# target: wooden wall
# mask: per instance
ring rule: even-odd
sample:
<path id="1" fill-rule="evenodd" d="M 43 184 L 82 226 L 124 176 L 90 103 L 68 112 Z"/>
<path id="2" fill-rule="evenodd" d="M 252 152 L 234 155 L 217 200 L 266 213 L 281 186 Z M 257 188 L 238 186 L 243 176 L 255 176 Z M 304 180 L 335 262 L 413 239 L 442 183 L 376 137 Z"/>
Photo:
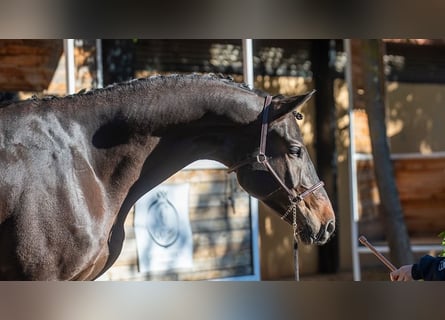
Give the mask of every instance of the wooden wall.
<path id="1" fill-rule="evenodd" d="M 438 232 L 444 231 L 445 199 L 444 189 L 445 173 L 445 146 L 443 136 L 443 121 L 444 117 L 443 98 L 445 94 L 445 86 L 437 84 L 420 84 L 389 82 L 387 86 L 387 133 L 393 161 L 394 172 L 408 229 L 412 242 L 422 241 L 426 236 L 432 243 L 439 244 Z M 358 109 L 353 112 L 355 126 L 354 131 L 355 148 L 361 160 L 357 160 L 357 172 L 359 199 L 358 203 L 359 215 L 359 232 L 372 240 L 383 240 L 385 236 L 384 222 L 380 207 L 380 201 L 376 185 L 372 163 L 371 148 L 367 115 L 363 109 Z M 342 81 L 335 81 L 335 92 L 337 108 L 338 129 L 339 178 L 338 182 L 341 201 L 339 211 L 343 220 L 342 229 L 348 232 L 349 226 L 344 223 L 351 218 L 350 209 L 350 197 L 347 185 L 348 167 L 347 163 L 349 138 L 347 132 L 349 121 L 347 116 L 348 104 L 348 95 L 346 83 Z M 350 246 L 350 235 L 345 234 L 343 245 L 348 251 Z M 350 265 L 349 257 L 344 255 L 344 266 Z"/>
<path id="2" fill-rule="evenodd" d="M 421 159 L 410 158 L 404 159 L 398 159 L 394 160 L 395 175 L 402 205 L 404 210 L 405 218 L 409 232 L 413 236 L 435 236 L 439 233 L 445 230 L 445 157 L 429 157 L 425 156 Z"/>
<path id="3" fill-rule="evenodd" d="M 250 216 L 250 198 L 224 169 L 207 169 L 205 170 L 183 170 L 177 173 L 164 182 L 164 184 L 189 183 L 190 187 L 189 196 L 189 216 L 192 230 L 193 244 L 193 268 L 188 270 L 147 273 L 139 273 L 138 268 L 137 249 L 134 228 L 134 211 L 131 211 L 126 221 L 126 237 L 121 255 L 112 267 L 99 280 L 203 280 L 227 277 L 253 275 L 253 269 Z M 234 200 L 233 206 L 230 199 Z"/>
<path id="4" fill-rule="evenodd" d="M 425 156 L 399 157 L 395 156 L 393 160 L 394 172 L 408 232 L 413 241 L 420 240 L 427 238 L 439 244 L 438 234 L 445 230 L 445 156 Z M 359 160 L 357 165 L 359 198 L 360 202 L 359 211 L 360 220 L 359 225 L 360 232 L 364 234 L 369 238 L 375 240 L 384 240 L 385 234 L 383 217 L 379 204 L 379 198 L 373 171 L 373 164 L 371 160 Z"/>
<path id="5" fill-rule="evenodd" d="M 0 41 L 0 91 L 41 91 L 48 88 L 58 64 L 59 59 L 63 51 L 63 40 L 6 40 L 4 39 Z"/>

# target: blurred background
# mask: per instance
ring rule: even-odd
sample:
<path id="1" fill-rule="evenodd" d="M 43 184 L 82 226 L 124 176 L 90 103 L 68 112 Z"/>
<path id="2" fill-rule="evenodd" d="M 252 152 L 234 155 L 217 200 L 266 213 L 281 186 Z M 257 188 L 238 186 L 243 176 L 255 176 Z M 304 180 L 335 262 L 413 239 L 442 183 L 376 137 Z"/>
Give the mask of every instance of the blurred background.
<path id="1" fill-rule="evenodd" d="M 49 95 L 62 95 L 99 88 L 131 79 L 176 73 L 220 73 L 233 77 L 235 81 L 246 82 L 246 60 L 252 61 L 250 69 L 254 86 L 273 94 L 296 95 L 315 89 L 318 93 L 300 110 L 304 117 L 299 124 L 309 151 L 336 211 L 338 224 L 335 237 L 324 247 L 299 245 L 301 280 L 389 280 L 388 272 L 377 259 L 358 243 L 357 236 L 363 234 L 396 264 L 427 253 L 434 255 L 442 252 L 440 232 L 445 230 L 445 147 L 443 123 L 445 119 L 445 40 L 431 39 L 255 39 L 248 42 L 241 39 L 136 39 L 0 40 L 0 99 L 5 102 Z M 198 163 L 185 168 L 166 181 L 166 185 L 188 184 L 188 215 L 193 241 L 193 268 L 167 268 L 162 271 L 140 272 L 135 227 L 135 209 L 131 211 L 126 222 L 126 238 L 121 256 L 101 280 L 202 280 L 215 279 L 248 280 L 293 280 L 292 231 L 272 210 L 250 198 L 220 164 Z M 400 206 L 402 220 L 394 224 L 387 208 L 376 172 L 383 165 L 376 165 L 377 160 L 386 162 L 393 173 L 383 185 L 394 184 L 396 189 L 390 192 Z M 408 249 L 394 242 L 389 236 L 394 229 L 407 236 Z M 379 153 L 372 127 L 378 127 L 384 130 L 383 152 Z M 368 118 L 371 111 L 383 110 L 383 124 Z M 252 51 L 246 54 L 246 43 L 251 44 Z"/>

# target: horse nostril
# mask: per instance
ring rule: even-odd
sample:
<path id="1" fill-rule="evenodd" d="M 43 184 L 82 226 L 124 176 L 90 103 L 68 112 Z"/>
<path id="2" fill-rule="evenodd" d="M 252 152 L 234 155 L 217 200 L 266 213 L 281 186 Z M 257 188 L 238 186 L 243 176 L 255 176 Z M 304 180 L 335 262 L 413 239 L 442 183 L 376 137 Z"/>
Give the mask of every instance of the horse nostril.
<path id="1" fill-rule="evenodd" d="M 335 230 L 335 224 L 334 220 L 330 220 L 327 224 L 325 229 L 327 233 L 332 234 Z"/>

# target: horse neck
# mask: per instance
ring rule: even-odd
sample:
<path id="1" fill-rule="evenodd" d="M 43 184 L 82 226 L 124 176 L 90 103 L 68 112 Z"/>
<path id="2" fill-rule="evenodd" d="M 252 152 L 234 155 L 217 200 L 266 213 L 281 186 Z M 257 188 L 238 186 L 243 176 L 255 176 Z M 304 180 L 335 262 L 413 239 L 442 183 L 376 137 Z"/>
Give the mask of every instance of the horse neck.
<path id="1" fill-rule="evenodd" d="M 231 85 L 214 78 L 194 76 L 170 76 L 152 80 L 136 80 L 123 85 L 113 87 L 101 95 L 96 95 L 95 101 L 91 101 L 86 108 L 95 108 L 96 114 L 101 116 L 104 121 L 108 116 L 110 120 L 118 116 L 135 125 L 147 135 L 158 135 L 172 127 L 180 125 L 189 125 L 209 114 L 223 118 L 229 123 L 238 124 L 246 124 L 254 120 L 261 111 L 261 98 L 254 93 L 233 84 Z"/>
<path id="2" fill-rule="evenodd" d="M 254 103 L 261 99 L 255 94 L 244 89 L 223 83 L 214 79 L 192 78 L 183 77 L 179 82 L 172 76 L 164 81 L 155 82 L 152 86 L 146 87 L 144 91 L 139 94 L 138 103 L 134 103 L 131 112 L 139 119 L 144 119 L 145 123 L 151 134 L 160 134 L 178 126 L 188 127 L 193 125 L 201 119 L 211 117 L 223 119 L 224 124 L 246 124 L 254 120 L 260 112 L 260 106 Z M 205 121 L 201 121 L 203 125 L 209 125 Z"/>
<path id="3" fill-rule="evenodd" d="M 210 158 L 223 162 L 230 161 L 227 150 L 215 150 L 215 144 L 211 137 L 218 139 L 230 139 L 230 128 L 244 126 L 256 120 L 262 108 L 262 99 L 252 92 L 211 79 L 187 78 L 166 78 L 161 81 L 154 81 L 148 84 L 138 83 L 115 87 L 84 100 L 85 111 L 78 114 L 87 122 L 89 117 L 94 118 L 90 133 L 98 154 L 96 167 L 104 179 L 109 179 L 108 184 L 119 186 L 123 190 L 128 189 L 135 181 L 145 180 L 144 184 L 147 191 L 192 161 L 203 158 Z M 82 105 L 82 96 L 80 100 L 78 104 Z"/>
<path id="4" fill-rule="evenodd" d="M 148 154 L 144 166 L 148 175 L 158 172 L 162 174 L 162 178 L 166 178 L 191 162 L 201 159 L 210 159 L 219 161 L 225 164 L 231 161 L 231 145 L 235 144 L 234 129 L 241 128 L 255 121 L 261 112 L 263 99 L 251 92 L 214 81 L 210 81 L 206 83 L 190 82 L 188 86 L 172 86 L 164 85 L 155 89 L 157 94 L 152 97 L 147 93 L 145 105 L 141 106 L 141 118 L 145 117 L 150 138 L 154 136 L 159 138 L 155 148 Z M 147 110 L 149 110 L 150 119 L 146 118 Z"/>

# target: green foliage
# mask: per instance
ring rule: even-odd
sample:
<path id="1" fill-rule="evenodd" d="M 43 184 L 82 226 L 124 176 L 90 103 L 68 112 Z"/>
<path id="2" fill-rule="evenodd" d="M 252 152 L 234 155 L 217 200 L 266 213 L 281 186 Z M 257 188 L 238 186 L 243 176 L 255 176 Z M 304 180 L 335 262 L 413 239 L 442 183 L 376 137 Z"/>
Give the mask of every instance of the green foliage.
<path id="1" fill-rule="evenodd" d="M 445 257 L 445 231 L 442 231 L 438 236 L 442 239 L 441 244 L 443 248 L 441 254 L 440 252 L 439 256 L 444 257 Z"/>

